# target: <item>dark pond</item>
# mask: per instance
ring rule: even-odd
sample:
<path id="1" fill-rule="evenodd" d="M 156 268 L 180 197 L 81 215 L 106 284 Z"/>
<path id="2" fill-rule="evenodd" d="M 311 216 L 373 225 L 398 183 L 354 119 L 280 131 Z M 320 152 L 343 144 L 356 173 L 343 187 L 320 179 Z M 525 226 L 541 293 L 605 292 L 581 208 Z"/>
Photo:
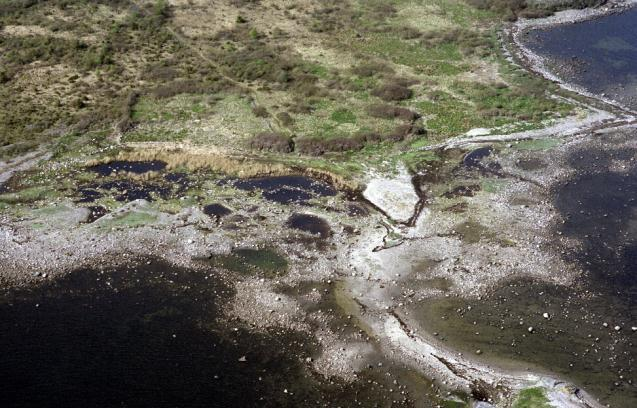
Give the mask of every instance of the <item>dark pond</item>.
<path id="1" fill-rule="evenodd" d="M 164 199 L 169 198 L 173 192 L 173 186 L 157 182 L 149 181 L 139 181 L 124 179 L 99 181 L 89 183 L 81 187 L 78 191 L 80 198 L 76 201 L 82 203 L 90 203 L 95 201 L 105 195 L 110 195 L 117 201 L 124 202 L 128 202 L 139 199 L 143 199 L 148 201 L 152 201 L 157 197 Z"/>
<path id="2" fill-rule="evenodd" d="M 250 191 L 260 190 L 265 199 L 282 204 L 291 204 L 293 203 L 306 204 L 310 199 L 325 196 L 335 196 L 337 192 L 336 189 L 327 183 L 303 176 L 276 176 L 237 180 L 232 183 L 236 188 L 241 190 Z"/>
<path id="3" fill-rule="evenodd" d="M 208 215 L 214 217 L 220 218 L 227 215 L 231 214 L 232 212 L 230 209 L 221 204 L 215 203 L 211 204 L 208 204 L 203 207 L 203 212 Z"/>
<path id="4" fill-rule="evenodd" d="M 494 150 L 490 145 L 485 147 L 481 147 L 471 151 L 464 155 L 462 162 L 463 167 L 471 170 L 475 169 L 485 175 L 492 174 L 498 176 L 500 176 L 501 165 L 497 162 L 493 160 L 486 160 L 493 154 Z"/>
<path id="5" fill-rule="evenodd" d="M 481 147 L 469 152 L 464 156 L 463 160 L 463 164 L 468 167 L 481 167 L 481 161 L 492 154 L 493 150 L 491 147 Z"/>
<path id="6" fill-rule="evenodd" d="M 311 234 L 316 235 L 322 238 L 327 238 L 331 235 L 332 231 L 327 221 L 319 217 L 310 214 L 294 213 L 289 218 L 286 223 L 287 226 L 291 228 L 307 232 Z"/>
<path id="7" fill-rule="evenodd" d="M 99 164 L 88 168 L 88 170 L 94 171 L 103 176 L 108 176 L 117 172 L 125 172 L 137 174 L 141 174 L 153 171 L 160 171 L 166 168 L 166 163 L 162 161 L 113 161 L 106 164 Z"/>
<path id="8" fill-rule="evenodd" d="M 221 318 L 220 307 L 228 302 L 233 293 L 212 271 L 205 273 L 179 269 L 160 263 L 142 264 L 124 269 L 78 270 L 63 278 L 31 289 L 5 289 L 0 295 L 0 399 L 3 407 L 284 407 L 414 406 L 383 371 L 371 369 L 361 372 L 359 381 L 350 384 L 313 374 L 304 359 L 317 356 L 319 346 L 307 335 L 281 329 L 254 332 L 235 320 L 231 323 Z"/>
<path id="9" fill-rule="evenodd" d="M 530 31 L 525 38 L 527 45 L 536 53 L 547 58 L 550 66 L 562 79 L 582 86 L 593 93 L 600 94 L 605 93 L 629 106 L 637 108 L 637 8 L 626 12 L 588 21 L 565 25 L 548 29 Z"/>

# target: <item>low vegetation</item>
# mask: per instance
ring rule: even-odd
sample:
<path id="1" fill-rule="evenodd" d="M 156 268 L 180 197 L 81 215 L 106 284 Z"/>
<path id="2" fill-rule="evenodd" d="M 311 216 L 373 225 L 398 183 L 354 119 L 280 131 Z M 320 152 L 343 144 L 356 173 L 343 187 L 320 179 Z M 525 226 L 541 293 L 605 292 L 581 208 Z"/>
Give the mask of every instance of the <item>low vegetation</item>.
<path id="1" fill-rule="evenodd" d="M 513 408 L 550 408 L 551 406 L 548 400 L 543 389 L 541 388 L 528 388 L 521 391 L 513 405 Z"/>
<path id="2" fill-rule="evenodd" d="M 89 156 L 118 143 L 164 142 L 184 143 L 234 155 L 262 155 L 276 164 L 308 166 L 338 172 L 357 172 L 363 165 L 402 159 L 417 160 L 421 155 L 406 152 L 412 147 L 420 147 L 462 134 L 475 127 L 496 127 L 522 122 L 535 123 L 567 114 L 572 107 L 549 96 L 552 86 L 511 66 L 502 56 L 496 33 L 504 20 L 531 8 L 522 2 L 499 0 L 437 0 L 426 3 L 414 0 L 372 1 L 309 0 L 301 3 L 221 0 L 213 5 L 205 2 L 168 2 L 161 0 L 56 0 L 10 2 L 0 0 L 0 96 L 5 102 L 5 114 L 0 117 L 0 157 L 11 157 L 44 144 L 55 146 L 55 160 Z"/>

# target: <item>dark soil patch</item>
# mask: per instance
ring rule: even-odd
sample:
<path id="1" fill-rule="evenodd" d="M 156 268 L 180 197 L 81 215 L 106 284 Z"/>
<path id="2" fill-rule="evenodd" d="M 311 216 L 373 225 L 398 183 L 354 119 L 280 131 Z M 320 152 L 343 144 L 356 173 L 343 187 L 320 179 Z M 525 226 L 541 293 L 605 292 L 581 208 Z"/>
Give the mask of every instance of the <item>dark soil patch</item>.
<path id="1" fill-rule="evenodd" d="M 478 185 L 469 185 L 467 186 L 460 186 L 456 187 L 449 191 L 444 193 L 443 197 L 447 198 L 468 197 L 473 197 L 477 191 L 481 191 L 481 187 Z"/>

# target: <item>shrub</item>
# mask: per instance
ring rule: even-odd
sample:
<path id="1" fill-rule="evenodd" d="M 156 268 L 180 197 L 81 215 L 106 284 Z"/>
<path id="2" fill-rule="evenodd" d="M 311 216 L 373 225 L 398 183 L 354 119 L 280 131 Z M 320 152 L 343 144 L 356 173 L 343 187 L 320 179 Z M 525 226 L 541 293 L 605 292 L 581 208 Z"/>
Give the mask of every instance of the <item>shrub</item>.
<path id="1" fill-rule="evenodd" d="M 421 116 L 416 112 L 410 110 L 410 109 L 388 105 L 380 104 L 371 105 L 368 109 L 368 114 L 373 117 L 386 119 L 390 119 L 399 118 L 403 120 L 409 121 L 413 121 L 419 118 Z"/>
<path id="2" fill-rule="evenodd" d="M 176 80 L 166 84 L 157 86 L 152 92 L 155 97 L 160 98 L 169 98 L 181 94 L 195 94 L 214 93 L 220 90 L 221 85 L 216 83 L 201 82 L 194 80 Z"/>
<path id="3" fill-rule="evenodd" d="M 368 62 L 360 65 L 352 69 L 352 73 L 361 77 L 371 77 L 379 73 L 393 73 L 394 71 L 391 67 L 381 62 Z"/>
<path id="4" fill-rule="evenodd" d="M 281 125 L 288 127 L 292 126 L 294 124 L 294 120 L 289 113 L 285 112 L 279 112 L 281 113 L 277 113 L 276 117 L 278 121 L 279 121 Z"/>
<path id="5" fill-rule="evenodd" d="M 318 156 L 325 153 L 325 149 L 324 145 L 320 139 L 316 138 L 302 138 L 295 141 L 295 147 L 296 151 L 302 154 L 314 156 Z"/>
<path id="6" fill-rule="evenodd" d="M 120 115 L 119 119 L 116 125 L 118 132 L 125 133 L 133 128 L 135 124 L 132 118 L 132 112 L 135 105 L 136 105 L 140 95 L 138 91 L 131 91 L 124 100 L 121 108 Z"/>
<path id="7" fill-rule="evenodd" d="M 397 101 L 409 99 L 412 97 L 413 93 L 410 89 L 404 86 L 394 83 L 386 84 L 374 90 L 372 94 L 386 101 Z"/>
<path id="8" fill-rule="evenodd" d="M 368 143 L 377 143 L 383 140 L 383 139 L 382 135 L 376 132 L 371 131 L 369 132 L 361 132 L 355 135 L 354 137 L 360 141 L 367 144 Z"/>
<path id="9" fill-rule="evenodd" d="M 0 69 L 0 84 L 6 83 L 10 81 L 11 80 L 11 76 L 8 71 L 4 69 Z"/>
<path id="10" fill-rule="evenodd" d="M 294 149 L 294 144 L 291 138 L 283 134 L 272 132 L 263 132 L 256 135 L 252 140 L 250 144 L 251 148 L 261 150 L 284 153 L 291 153 Z"/>
<path id="11" fill-rule="evenodd" d="M 426 130 L 420 126 L 412 124 L 404 124 L 396 127 L 391 133 L 387 135 L 384 139 L 388 141 L 397 142 L 408 140 L 418 135 L 426 135 Z"/>
<path id="12" fill-rule="evenodd" d="M 252 109 L 253 114 L 258 117 L 262 118 L 266 118 L 270 116 L 270 115 L 266 108 L 262 106 L 254 106 Z"/>
<path id="13" fill-rule="evenodd" d="M 296 140 L 295 148 L 298 153 L 314 156 L 319 156 L 327 152 L 340 152 L 361 150 L 364 146 L 364 141 L 356 137 L 352 138 L 343 136 L 328 139 L 310 138 L 304 138 Z"/>

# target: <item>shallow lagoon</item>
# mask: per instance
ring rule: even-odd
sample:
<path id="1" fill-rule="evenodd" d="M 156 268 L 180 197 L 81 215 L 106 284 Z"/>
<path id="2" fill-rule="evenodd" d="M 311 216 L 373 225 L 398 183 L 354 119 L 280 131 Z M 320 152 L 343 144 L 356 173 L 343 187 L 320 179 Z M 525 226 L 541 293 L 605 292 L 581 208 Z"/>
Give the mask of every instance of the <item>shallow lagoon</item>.
<path id="1" fill-rule="evenodd" d="M 600 95 L 605 94 L 633 108 L 637 107 L 637 8 L 628 11 L 578 23 L 527 32 L 524 38 L 527 46 L 537 54 L 546 58 L 548 67 L 563 80 L 579 85 L 589 91 Z"/>

